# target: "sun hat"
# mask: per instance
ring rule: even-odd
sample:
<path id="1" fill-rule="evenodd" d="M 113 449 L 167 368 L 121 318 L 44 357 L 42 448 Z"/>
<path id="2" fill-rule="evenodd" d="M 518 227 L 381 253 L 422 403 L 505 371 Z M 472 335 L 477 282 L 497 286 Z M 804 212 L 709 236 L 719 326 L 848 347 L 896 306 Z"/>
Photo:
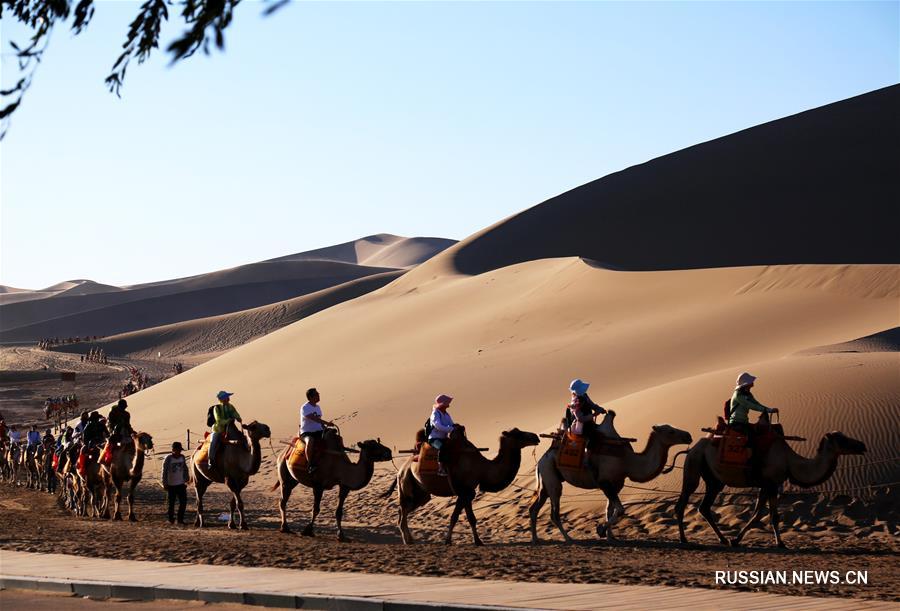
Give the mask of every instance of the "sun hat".
<path id="1" fill-rule="evenodd" d="M 575 379 L 570 383 L 569 390 L 580 396 L 586 394 L 590 384 L 585 382 L 580 379 Z"/>
<path id="2" fill-rule="evenodd" d="M 182 451 L 183 447 L 181 443 L 177 441 L 176 441 L 172 443 L 172 449 L 173 451 L 177 450 Z"/>
<path id="3" fill-rule="evenodd" d="M 435 398 L 435 402 L 434 407 L 443 406 L 448 407 L 454 398 L 445 394 L 440 394 Z"/>
<path id="4" fill-rule="evenodd" d="M 217 395 L 217 399 L 222 400 L 229 397 L 233 395 L 235 393 L 230 393 L 223 390 L 219 391 Z"/>
<path id="5" fill-rule="evenodd" d="M 741 387 L 753 384 L 758 377 L 754 376 L 747 372 L 743 372 L 738 377 L 736 381 L 736 388 L 741 388 Z"/>

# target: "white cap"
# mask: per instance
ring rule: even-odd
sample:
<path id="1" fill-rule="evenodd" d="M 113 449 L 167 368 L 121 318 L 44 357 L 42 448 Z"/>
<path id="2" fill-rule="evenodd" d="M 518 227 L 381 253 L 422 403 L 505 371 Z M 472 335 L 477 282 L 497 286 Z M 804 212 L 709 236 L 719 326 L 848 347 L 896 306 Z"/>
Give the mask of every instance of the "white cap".
<path id="1" fill-rule="evenodd" d="M 738 376 L 736 383 L 736 388 L 738 388 L 749 385 L 754 383 L 757 378 L 758 377 L 754 376 L 747 372 L 744 372 Z"/>

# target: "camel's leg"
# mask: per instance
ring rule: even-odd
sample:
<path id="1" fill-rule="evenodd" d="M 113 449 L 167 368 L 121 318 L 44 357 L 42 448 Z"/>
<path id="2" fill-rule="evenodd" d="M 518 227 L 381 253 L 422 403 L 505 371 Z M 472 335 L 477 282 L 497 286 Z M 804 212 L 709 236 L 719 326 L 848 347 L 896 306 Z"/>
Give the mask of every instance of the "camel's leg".
<path id="1" fill-rule="evenodd" d="M 782 548 L 786 548 L 786 546 L 782 540 L 779 526 L 780 524 L 780 518 L 777 507 L 778 497 L 777 490 L 768 490 L 768 502 L 770 514 L 770 520 L 774 533 L 777 547 Z"/>
<path id="2" fill-rule="evenodd" d="M 203 497 L 210 484 L 209 480 L 202 476 L 194 469 L 194 486 L 197 499 L 197 508 L 194 526 L 202 528 L 203 526 Z"/>
<path id="3" fill-rule="evenodd" d="M 562 522 L 560 510 L 560 501 L 562 490 L 562 486 L 560 482 L 558 492 L 555 490 L 547 490 L 550 494 L 549 498 L 551 505 L 551 523 L 556 526 L 564 538 L 566 542 L 571 542 L 573 541 L 565 529 Z"/>
<path id="4" fill-rule="evenodd" d="M 549 497 L 542 485 L 535 493 L 534 500 L 529 508 L 531 539 L 532 543 L 537 544 L 539 540 L 536 529 L 537 518 L 541 509 Z"/>
<path id="5" fill-rule="evenodd" d="M 717 523 L 716 517 L 712 510 L 712 506 L 717 496 L 725 486 L 721 482 L 711 477 L 703 479 L 706 487 L 706 491 L 698 509 L 701 514 L 714 531 L 722 545 L 729 545 L 729 541 L 723 535 Z"/>
<path id="6" fill-rule="evenodd" d="M 236 501 L 238 515 L 239 521 L 239 528 L 244 531 L 249 530 L 244 509 L 244 505 L 241 494 L 241 489 L 237 489 L 233 494 Z"/>
<path id="7" fill-rule="evenodd" d="M 314 525 L 316 518 L 320 512 L 321 502 L 324 490 L 318 486 L 314 486 L 313 489 L 314 497 L 314 501 L 311 520 L 302 532 L 302 535 L 307 536 L 314 536 Z"/>
<path id="8" fill-rule="evenodd" d="M 474 545 L 482 547 L 483 543 L 478 534 L 476 526 L 477 522 L 472 505 L 472 499 L 468 499 L 464 507 L 472 532 Z"/>
<path id="9" fill-rule="evenodd" d="M 450 519 L 448 531 L 445 540 L 445 544 L 450 545 L 452 537 L 452 532 L 463 509 L 464 502 L 462 496 L 457 496 L 456 503 Z"/>
<path id="10" fill-rule="evenodd" d="M 700 466 L 697 460 L 692 460 L 693 456 L 692 453 L 688 453 L 683 468 L 683 475 L 682 490 L 674 508 L 676 518 L 678 522 L 679 534 L 680 541 L 683 545 L 688 543 L 685 532 L 684 517 L 686 508 L 690 501 L 690 497 L 696 490 L 699 485 L 700 479 Z"/>
<path id="11" fill-rule="evenodd" d="M 235 516 L 237 502 L 236 501 L 236 497 L 232 491 L 232 497 L 229 502 L 230 508 L 229 515 L 229 519 L 227 527 L 232 530 L 236 529 Z"/>
<path id="12" fill-rule="evenodd" d="M 618 495 L 618 490 L 604 490 L 604 492 L 607 497 L 607 505 L 606 516 L 607 520 L 605 525 L 598 525 L 597 532 L 600 537 L 605 536 L 608 541 L 615 541 L 616 539 L 613 533 L 612 528 L 618 521 L 625 512 L 624 507 Z"/>
<path id="13" fill-rule="evenodd" d="M 749 530 L 758 524 L 766 510 L 766 502 L 767 498 L 764 491 L 760 490 L 755 509 L 751 518 L 741 530 L 737 536 L 731 540 L 731 545 L 735 547 L 739 546 L 742 539 Z"/>
<path id="14" fill-rule="evenodd" d="M 115 493 L 114 498 L 114 502 L 113 521 L 121 521 L 122 519 L 121 511 L 122 493 L 122 487 L 124 484 L 124 482 L 118 482 L 114 481 Z"/>
<path id="15" fill-rule="evenodd" d="M 343 542 L 347 540 L 342 529 L 342 520 L 344 503 L 350 491 L 350 489 L 344 486 L 340 486 L 339 491 L 339 497 L 338 506 L 335 513 L 338 535 L 338 540 Z"/>
<path id="16" fill-rule="evenodd" d="M 134 494 L 137 484 L 139 480 L 132 478 L 129 485 L 129 489 L 127 497 L 129 517 L 129 522 L 136 522 L 137 520 L 136 516 L 134 512 Z"/>
<path id="17" fill-rule="evenodd" d="M 285 533 L 290 533 L 292 532 L 287 523 L 287 514 L 286 510 L 288 501 L 293 490 L 297 484 L 296 480 L 289 475 L 282 474 L 281 481 L 281 497 L 279 501 L 279 507 L 281 518 L 280 532 Z M 282 471 L 287 470 L 283 466 Z"/>

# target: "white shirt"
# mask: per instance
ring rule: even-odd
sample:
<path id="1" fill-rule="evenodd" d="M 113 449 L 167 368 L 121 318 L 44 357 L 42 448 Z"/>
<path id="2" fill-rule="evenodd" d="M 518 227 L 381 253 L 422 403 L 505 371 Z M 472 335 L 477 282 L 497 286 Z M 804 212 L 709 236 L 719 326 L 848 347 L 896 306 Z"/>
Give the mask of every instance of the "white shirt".
<path id="1" fill-rule="evenodd" d="M 301 407 L 301 425 L 300 430 L 301 434 L 323 431 L 323 426 L 319 423 L 309 418 L 309 416 L 317 416 L 322 419 L 322 411 L 320 407 L 308 402 Z"/>
<path id="2" fill-rule="evenodd" d="M 429 438 L 446 439 L 454 426 L 453 420 L 447 412 L 434 408 L 431 417 L 431 422 L 433 429 Z"/>

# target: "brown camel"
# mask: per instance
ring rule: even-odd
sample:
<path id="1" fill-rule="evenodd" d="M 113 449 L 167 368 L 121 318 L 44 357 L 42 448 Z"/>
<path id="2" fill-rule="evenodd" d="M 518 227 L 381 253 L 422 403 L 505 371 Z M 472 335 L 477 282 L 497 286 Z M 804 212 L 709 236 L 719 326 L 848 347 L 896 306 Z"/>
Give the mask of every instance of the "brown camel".
<path id="1" fill-rule="evenodd" d="M 102 448 L 94 446 L 86 455 L 84 474 L 76 469 L 75 474 L 80 482 L 78 488 L 82 491 L 85 514 L 91 517 L 108 517 L 108 485 L 102 465 L 98 462 Z"/>
<path id="2" fill-rule="evenodd" d="M 816 455 L 811 458 L 805 458 L 794 452 L 783 438 L 777 438 L 765 454 L 760 457 L 758 472 L 748 477 L 732 470 L 722 469 L 719 463 L 719 449 L 707 438 L 702 439 L 687 451 L 679 452 L 687 454 L 683 468 L 683 481 L 681 493 L 675 507 L 681 543 L 687 544 L 684 527 L 684 513 L 691 495 L 697 488 L 701 477 L 705 484 L 706 492 L 698 508 L 723 545 L 738 546 L 748 530 L 759 523 L 765 512 L 767 504 L 777 546 L 781 548 L 786 547 L 781 538 L 777 505 L 779 493 L 785 481 L 801 487 L 810 487 L 818 485 L 830 478 L 836 468 L 839 455 L 858 455 L 867 452 L 863 442 L 850 438 L 839 432 L 832 432 L 824 435 L 820 442 Z M 716 522 L 716 516 L 712 510 L 713 502 L 726 485 L 739 488 L 756 487 L 760 488 L 754 515 L 734 539 L 729 542 L 723 535 Z"/>
<path id="3" fill-rule="evenodd" d="M 625 514 L 625 509 L 618 495 L 624 486 L 626 478 L 636 482 L 647 482 L 658 476 L 665 466 L 670 447 L 680 444 L 690 444 L 692 440 L 690 433 L 665 424 L 653 425 L 643 452 L 635 452 L 630 443 L 623 446 L 619 455 L 590 453 L 587 467 L 577 468 L 560 467 L 557 462 L 557 450 L 551 447 L 539 460 L 536 470 L 536 487 L 534 499 L 529 509 L 532 544 L 539 541 L 536 528 L 537 518 L 542 507 L 549 497 L 551 504 L 551 521 L 559 530 L 567 542 L 573 541 L 562 524 L 560 512 L 560 500 L 564 481 L 577 488 L 602 490 L 607 498 L 606 523 L 598 525 L 597 532 L 599 536 L 614 540 L 612 527 Z M 609 411 L 599 428 L 612 438 L 620 438 L 613 427 L 614 411 Z"/>
<path id="4" fill-rule="evenodd" d="M 10 443 L 6 449 L 5 456 L 5 460 L 8 471 L 8 482 L 18 486 L 19 471 L 21 464 L 22 452 L 21 445 L 14 443 Z"/>
<path id="5" fill-rule="evenodd" d="M 76 473 L 76 467 L 81 445 L 77 443 L 72 443 L 61 453 L 56 473 L 65 508 L 78 513 L 80 492 L 79 485 L 79 479 Z"/>
<path id="6" fill-rule="evenodd" d="M 337 431 L 328 428 L 324 436 L 324 452 L 313 475 L 309 473 L 303 460 L 298 466 L 290 466 L 287 459 L 290 453 L 290 447 L 278 460 L 278 473 L 279 481 L 275 487 L 281 486 L 281 497 L 279 504 L 281 519 L 280 531 L 284 533 L 291 532 L 287 524 L 286 509 L 287 503 L 293 489 L 299 484 L 313 489 L 314 501 L 311 520 L 301 533 L 306 536 L 313 536 L 314 522 L 320 510 L 320 505 L 324 491 L 339 486 L 339 500 L 335 515 L 339 541 L 346 541 L 342 528 L 343 507 L 349 492 L 360 490 L 369 484 L 374 472 L 374 463 L 392 460 L 392 451 L 377 440 L 369 440 L 358 443 L 359 457 L 356 463 L 351 462 L 344 449 L 342 440 Z"/>
<path id="7" fill-rule="evenodd" d="M 194 526 L 203 527 L 203 497 L 207 489 L 213 482 L 225 484 L 233 494 L 230 503 L 230 517 L 227 528 L 235 529 L 235 511 L 237 510 L 240 530 L 248 530 L 244 513 L 241 492 L 249 481 L 249 477 L 258 473 L 261 462 L 261 454 L 260 439 L 272 437 L 268 425 L 255 421 L 243 426 L 250 438 L 251 446 L 249 451 L 243 443 L 223 442 L 219 448 L 214 466 L 210 466 L 206 458 L 209 440 L 205 441 L 192 457 L 191 461 L 194 486 L 197 497 L 197 514 Z"/>
<path id="8" fill-rule="evenodd" d="M 134 512 L 134 491 L 142 478 L 145 459 L 145 453 L 153 449 L 152 436 L 144 432 L 137 432 L 132 434 L 130 443 L 127 437 L 123 438 L 121 447 L 114 445 L 112 449 L 112 456 L 109 464 L 103 466 L 104 475 L 108 490 L 111 485 L 115 490 L 113 520 L 122 520 L 120 508 L 123 489 L 127 484 L 128 519 L 132 522 L 138 521 Z"/>
<path id="9" fill-rule="evenodd" d="M 40 460 L 43 458 L 42 445 L 32 445 L 25 450 L 22 460 L 22 465 L 26 473 L 26 488 L 37 489 L 40 485 Z"/>
<path id="10" fill-rule="evenodd" d="M 483 492 L 498 492 L 509 486 L 515 478 L 520 466 L 522 448 L 539 445 L 540 439 L 536 434 L 515 429 L 502 432 L 500 439 L 500 448 L 496 457 L 490 460 L 481 455 L 477 448 L 463 436 L 463 428 L 458 426 L 451 435 L 448 445 L 446 466 L 449 476 L 420 473 L 419 464 L 410 457 L 399 470 L 397 477 L 385 495 L 389 496 L 398 485 L 399 525 L 403 542 L 408 545 L 414 541 L 408 526 L 408 515 L 428 502 L 432 495 L 442 497 L 457 497 L 445 540 L 446 545 L 451 543 L 452 531 L 461 513 L 464 509 L 472 531 L 475 545 L 484 545 L 478 535 L 472 503 L 478 488 Z"/>

